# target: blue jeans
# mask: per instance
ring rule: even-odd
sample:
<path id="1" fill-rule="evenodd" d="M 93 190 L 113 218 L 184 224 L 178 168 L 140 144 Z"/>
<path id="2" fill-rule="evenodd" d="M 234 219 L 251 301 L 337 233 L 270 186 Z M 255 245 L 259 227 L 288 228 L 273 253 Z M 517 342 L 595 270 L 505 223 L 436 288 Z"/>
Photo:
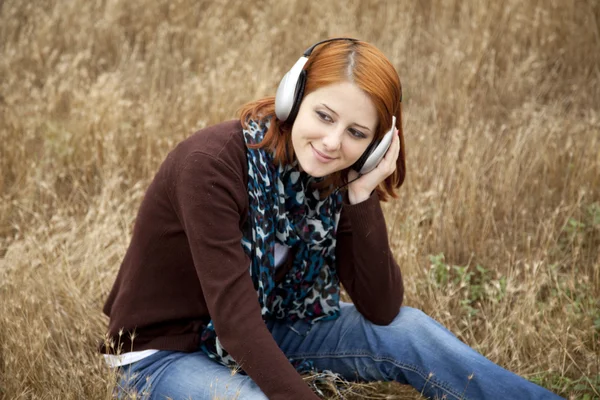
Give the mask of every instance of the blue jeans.
<path id="1" fill-rule="evenodd" d="M 427 397 L 453 399 L 560 399 L 560 397 L 493 363 L 462 342 L 436 321 L 417 309 L 404 307 L 389 326 L 373 325 L 361 315 L 352 304 L 341 303 L 341 317 L 333 321 L 319 322 L 310 328 L 305 322 L 297 322 L 290 326 L 284 323 L 272 321 L 267 324 L 274 338 L 288 357 L 311 360 L 317 370 L 330 370 L 350 381 L 372 382 L 377 381 L 394 381 L 410 385 Z M 249 377 L 242 374 L 232 374 L 229 369 L 211 360 L 200 351 L 192 353 L 161 351 L 147 358 L 122 368 L 120 387 L 133 389 L 144 398 L 163 399 L 167 396 L 176 400 L 183 399 L 206 400 L 215 398 L 224 399 L 268 399 Z"/>

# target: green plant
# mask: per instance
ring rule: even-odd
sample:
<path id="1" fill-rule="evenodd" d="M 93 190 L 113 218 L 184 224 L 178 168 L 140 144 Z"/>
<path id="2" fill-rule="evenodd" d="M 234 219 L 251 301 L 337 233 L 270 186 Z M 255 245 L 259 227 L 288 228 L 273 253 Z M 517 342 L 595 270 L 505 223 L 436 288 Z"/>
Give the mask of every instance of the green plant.
<path id="1" fill-rule="evenodd" d="M 430 275 L 434 284 L 437 288 L 451 291 L 460 295 L 459 303 L 462 309 L 471 317 L 477 315 L 479 304 L 483 302 L 489 302 L 498 303 L 506 296 L 507 281 L 505 276 L 494 277 L 494 274 L 488 269 L 481 265 L 477 264 L 473 267 L 469 265 L 463 266 L 445 264 L 445 257 L 443 253 L 438 254 L 429 256 L 431 264 L 430 269 Z"/>

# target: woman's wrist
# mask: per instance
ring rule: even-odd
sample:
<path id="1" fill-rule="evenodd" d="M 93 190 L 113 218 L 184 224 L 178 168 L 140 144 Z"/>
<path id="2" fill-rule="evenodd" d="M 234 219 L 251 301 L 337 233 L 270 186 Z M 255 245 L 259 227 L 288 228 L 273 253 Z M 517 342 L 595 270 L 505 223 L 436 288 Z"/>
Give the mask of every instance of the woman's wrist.
<path id="1" fill-rule="evenodd" d="M 356 191 L 349 189 L 348 192 L 348 200 L 351 205 L 357 204 L 362 202 L 368 200 L 371 195 L 371 192 L 361 191 Z"/>

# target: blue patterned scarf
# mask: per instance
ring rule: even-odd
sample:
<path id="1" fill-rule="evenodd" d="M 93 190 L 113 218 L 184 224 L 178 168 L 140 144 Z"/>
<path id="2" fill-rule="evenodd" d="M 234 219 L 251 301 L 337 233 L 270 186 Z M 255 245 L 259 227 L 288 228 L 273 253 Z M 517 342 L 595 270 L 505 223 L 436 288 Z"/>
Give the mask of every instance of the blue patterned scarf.
<path id="1" fill-rule="evenodd" d="M 248 120 L 243 133 L 247 148 L 249 213 L 241 245 L 251 261 L 250 272 L 257 293 L 263 319 L 275 319 L 291 322 L 302 320 L 312 323 L 322 320 L 330 320 L 339 317 L 339 281 L 335 266 L 336 231 L 342 204 L 342 195 L 336 192 L 321 200 L 319 191 L 312 188 L 312 184 L 320 180 L 298 170 L 297 163 L 290 165 L 275 165 L 272 154 L 264 149 L 252 149 L 247 146 L 261 142 L 270 122 Z M 211 321 L 201 335 L 201 347 L 208 356 L 225 365 L 236 366 L 235 361 L 220 344 Z M 274 247 L 275 241 L 294 249 L 295 253 L 292 267 L 281 282 L 275 283 Z M 306 366 L 297 365 L 298 368 L 306 369 Z"/>

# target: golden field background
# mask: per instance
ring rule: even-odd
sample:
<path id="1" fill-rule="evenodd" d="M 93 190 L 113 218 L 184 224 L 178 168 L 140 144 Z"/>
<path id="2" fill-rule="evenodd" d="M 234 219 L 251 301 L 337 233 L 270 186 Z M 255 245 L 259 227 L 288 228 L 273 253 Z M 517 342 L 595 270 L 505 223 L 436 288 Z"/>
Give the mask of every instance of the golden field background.
<path id="1" fill-rule="evenodd" d="M 381 49 L 396 66 L 403 84 L 408 177 L 398 199 L 384 206 L 392 245 L 404 275 L 406 290 L 405 304 L 423 309 L 488 358 L 572 400 L 600 398 L 600 3 L 593 0 L 531 1 L 327 1 L 71 0 L 0 0 L 0 399 L 109 399 L 113 378 L 94 348 L 103 337 L 107 321 L 100 311 L 126 249 L 137 207 L 158 165 L 175 144 L 199 128 L 233 117 L 244 102 L 274 93 L 279 79 L 309 45 L 323 38 L 347 35 L 369 41 Z M 421 398 L 412 389 L 391 384 L 346 385 L 348 398 Z"/>

